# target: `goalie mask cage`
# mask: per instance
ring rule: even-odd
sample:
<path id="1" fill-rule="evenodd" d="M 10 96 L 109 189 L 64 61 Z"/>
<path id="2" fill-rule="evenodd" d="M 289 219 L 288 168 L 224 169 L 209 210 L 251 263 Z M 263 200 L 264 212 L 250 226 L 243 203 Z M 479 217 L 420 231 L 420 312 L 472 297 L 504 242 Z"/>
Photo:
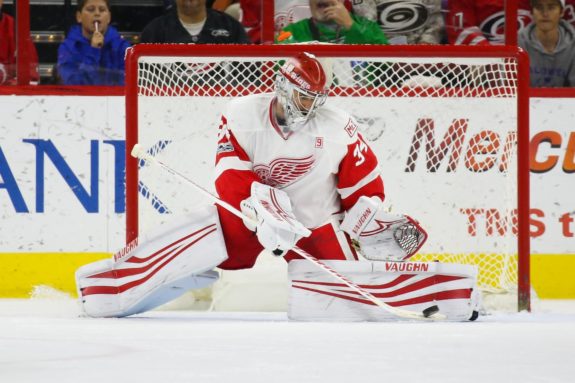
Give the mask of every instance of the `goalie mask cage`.
<path id="1" fill-rule="evenodd" d="M 518 296 L 515 307 L 521 310 L 530 308 L 529 256 L 528 61 L 525 53 L 516 47 L 281 45 L 246 46 L 238 45 L 137 45 L 128 51 L 126 68 L 127 242 L 152 226 L 189 212 L 196 206 L 207 203 L 198 193 L 170 176 L 129 156 L 130 149 L 138 142 L 152 154 L 208 189 L 213 190 L 213 171 L 220 114 L 230 99 L 260 92 L 272 92 L 279 61 L 302 51 L 312 53 L 322 60 L 332 79 L 328 102 L 349 112 L 360 124 L 360 131 L 378 156 L 386 190 L 385 206 L 393 212 L 407 214 L 418 220 L 429 233 L 428 241 L 413 259 L 476 264 L 479 268 L 479 286 L 484 293 Z"/>

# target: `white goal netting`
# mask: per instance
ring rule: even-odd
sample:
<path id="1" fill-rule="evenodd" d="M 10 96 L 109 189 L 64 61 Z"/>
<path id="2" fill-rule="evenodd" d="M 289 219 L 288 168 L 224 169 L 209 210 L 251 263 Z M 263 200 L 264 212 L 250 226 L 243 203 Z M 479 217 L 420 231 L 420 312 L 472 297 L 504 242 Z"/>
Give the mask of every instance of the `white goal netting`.
<path id="1" fill-rule="evenodd" d="M 393 212 L 408 214 L 420 221 L 429 233 L 429 240 L 414 259 L 476 264 L 480 270 L 479 283 L 482 290 L 492 293 L 516 293 L 518 284 L 518 223 L 524 218 L 518 208 L 517 155 L 519 82 L 517 59 L 511 55 L 477 57 L 459 57 L 455 54 L 430 56 L 378 54 L 352 50 L 346 55 L 336 49 L 330 58 L 329 48 L 321 47 L 319 54 L 329 62 L 333 78 L 328 102 L 347 110 L 361 125 L 360 130 L 379 157 L 386 190 L 386 207 Z M 192 49 L 188 54 L 166 55 L 159 46 L 157 54 L 147 52 L 132 58 L 137 74 L 131 85 L 134 104 L 128 103 L 128 118 L 134 118 L 133 136 L 159 159 L 213 191 L 213 171 L 219 116 L 226 103 L 232 98 L 260 92 L 272 92 L 278 63 L 284 58 L 274 47 L 268 47 L 270 54 L 226 55 L 225 48 L 214 49 L 210 56 L 196 55 Z M 160 170 L 139 163 L 137 223 L 140 232 L 207 202 L 197 192 Z M 285 265 L 267 263 L 260 290 L 251 276 L 224 277 L 222 290 L 233 291 L 244 283 L 254 291 L 275 290 L 268 274 L 278 269 L 278 283 L 285 283 Z"/>

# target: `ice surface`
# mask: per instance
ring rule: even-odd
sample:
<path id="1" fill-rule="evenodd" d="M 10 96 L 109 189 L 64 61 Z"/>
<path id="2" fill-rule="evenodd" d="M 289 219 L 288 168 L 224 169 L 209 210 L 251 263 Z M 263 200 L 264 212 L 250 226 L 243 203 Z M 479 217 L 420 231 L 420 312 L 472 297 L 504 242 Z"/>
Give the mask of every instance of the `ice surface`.
<path id="1" fill-rule="evenodd" d="M 80 317 L 75 302 L 70 299 L 37 299 L 33 300 L 0 300 L 0 383 L 130 382 L 139 383 L 211 382 L 248 383 L 383 382 L 466 382 L 522 382 L 575 382 L 575 301 L 542 301 L 534 313 L 500 314 L 480 317 L 477 322 L 463 323 L 308 323 L 287 321 L 285 313 L 247 313 L 156 311 L 130 318 L 118 319 L 93 319 Z"/>

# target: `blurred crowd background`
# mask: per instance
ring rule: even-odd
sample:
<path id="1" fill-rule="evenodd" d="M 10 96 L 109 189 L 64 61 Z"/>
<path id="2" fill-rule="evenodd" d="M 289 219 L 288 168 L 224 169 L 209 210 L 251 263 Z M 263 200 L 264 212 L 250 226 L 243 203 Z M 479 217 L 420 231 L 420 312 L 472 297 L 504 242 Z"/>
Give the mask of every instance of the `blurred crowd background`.
<path id="1" fill-rule="evenodd" d="M 445 44 L 482 45 L 503 44 L 505 23 L 504 0 L 30 0 L 30 42 L 26 53 L 31 62 L 30 75 L 32 84 L 97 85 L 123 85 L 123 55 L 128 46 L 143 43 L 243 43 L 262 44 L 318 41 L 345 44 Z M 531 61 L 531 85 L 541 87 L 571 87 L 575 81 L 575 0 L 517 0 L 518 14 L 517 24 L 519 45 L 528 51 Z M 16 32 L 14 19 L 16 8 L 16 0 L 0 0 L 0 85 L 14 85 L 16 73 Z M 273 25 L 273 35 L 263 29 L 263 24 Z M 273 13 L 266 12 L 272 2 Z"/>

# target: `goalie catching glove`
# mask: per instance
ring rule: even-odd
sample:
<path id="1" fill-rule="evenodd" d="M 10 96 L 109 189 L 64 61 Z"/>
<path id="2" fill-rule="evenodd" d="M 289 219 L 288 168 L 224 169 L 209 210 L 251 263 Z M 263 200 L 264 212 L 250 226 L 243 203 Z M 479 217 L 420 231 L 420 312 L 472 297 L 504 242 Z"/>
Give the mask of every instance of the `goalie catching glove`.
<path id="1" fill-rule="evenodd" d="M 288 195 L 284 192 L 278 189 L 260 183 L 254 182 L 251 187 L 251 196 L 241 202 L 240 206 L 245 218 L 243 220 L 246 227 L 251 231 L 255 231 L 259 241 L 264 248 L 270 251 L 277 256 L 282 256 L 295 246 L 298 240 L 303 237 L 308 237 L 312 232 L 303 226 L 295 217 L 292 210 L 291 202 Z"/>
<path id="2" fill-rule="evenodd" d="M 374 261 L 405 261 L 418 251 L 427 239 L 427 234 L 414 219 L 405 215 L 396 215 L 384 212 L 381 208 L 381 201 L 376 197 L 368 197 L 362 196 L 354 206 L 347 212 L 340 228 L 350 235 L 352 241 L 359 251 L 366 259 Z"/>

